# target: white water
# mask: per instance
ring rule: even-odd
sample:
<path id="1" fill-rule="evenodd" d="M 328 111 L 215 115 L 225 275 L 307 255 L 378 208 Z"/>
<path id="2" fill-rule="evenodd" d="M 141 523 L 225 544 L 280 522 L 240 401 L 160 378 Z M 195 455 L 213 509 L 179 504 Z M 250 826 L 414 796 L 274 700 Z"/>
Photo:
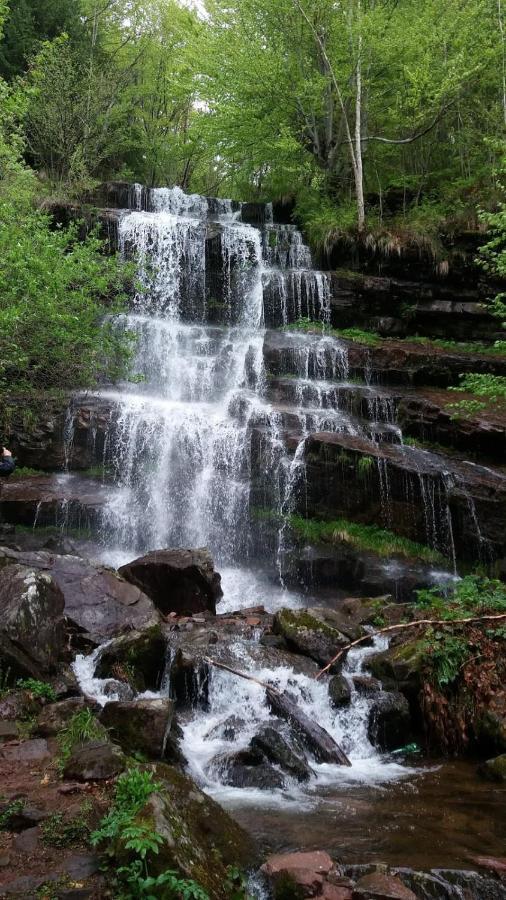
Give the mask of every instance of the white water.
<path id="1" fill-rule="evenodd" d="M 149 191 L 134 190 L 135 211 L 123 215 L 118 229 L 123 254 L 135 256 L 140 284 L 130 313 L 119 318 L 117 326 L 132 330 L 137 336 L 136 370 L 144 376 L 140 383 L 100 393 L 118 409 L 111 441 L 118 489 L 111 496 L 104 518 L 104 561 L 117 566 L 144 552 L 161 547 L 209 547 L 223 578 L 222 612 L 262 605 L 268 610 L 305 605 L 303 597 L 287 591 L 264 572 L 251 569 L 251 506 L 264 504 L 286 515 L 293 511 L 304 470 L 304 440 L 311 431 L 326 429 L 355 435 L 357 425 L 325 384 L 307 389 L 310 378 L 348 380 L 347 347 L 325 337 L 294 341 L 301 384 L 296 387 L 295 404 L 287 410 L 270 402 L 263 364 L 265 292 L 274 281 L 280 288 L 287 317 L 310 314 L 328 322 L 330 294 L 326 275 L 312 271 L 310 254 L 294 226 L 273 226 L 269 210 L 263 231 L 238 221 L 242 212 L 229 202 L 184 195 L 178 188 Z M 328 702 L 327 685 L 287 668 L 264 669 L 249 644 L 238 642 L 231 649 L 239 667 L 294 693 L 304 711 L 344 745 L 353 762 L 352 769 L 311 763 L 315 776 L 305 789 L 290 781 L 282 792 L 284 800 L 312 803 L 322 785 L 382 782 L 403 776 L 408 770 L 376 753 L 366 735 L 370 701 L 353 692 L 351 709 L 335 713 Z M 244 719 L 233 748 L 246 746 L 256 728 L 270 716 L 260 688 L 221 672 L 213 673 L 208 713 L 196 712 L 185 728 L 183 751 L 195 776 L 211 792 L 228 799 L 272 802 L 272 792 L 225 787 L 212 760 L 226 748 L 220 739 L 206 739 L 209 730 L 233 713 Z M 94 678 L 96 655 L 76 659 L 75 670 L 84 691 L 102 703 L 109 702 L 102 682 Z M 282 526 L 269 570 L 281 569 L 286 534 Z M 359 672 L 370 650 L 351 653 L 347 665 L 348 676 Z M 286 451 L 285 436 L 287 427 L 298 445 L 295 453 Z M 221 265 L 209 262 L 218 245 Z"/>

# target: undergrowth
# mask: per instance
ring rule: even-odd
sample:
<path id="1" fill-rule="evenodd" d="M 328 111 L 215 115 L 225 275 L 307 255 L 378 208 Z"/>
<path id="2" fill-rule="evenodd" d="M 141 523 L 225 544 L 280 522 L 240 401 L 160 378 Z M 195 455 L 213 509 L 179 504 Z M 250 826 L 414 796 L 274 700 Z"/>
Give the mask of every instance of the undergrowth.
<path id="1" fill-rule="evenodd" d="M 107 732 L 103 725 L 96 719 L 89 708 L 86 708 L 77 712 L 72 716 L 64 729 L 59 732 L 57 739 L 59 747 L 58 764 L 59 771 L 63 771 L 66 763 L 70 757 L 75 746 L 79 743 L 88 740 L 98 740 L 106 737 Z"/>
<path id="2" fill-rule="evenodd" d="M 152 773 L 138 768 L 133 768 L 119 776 L 116 785 L 113 805 L 91 837 L 92 846 L 100 847 L 113 866 L 118 847 L 129 853 L 130 861 L 115 870 L 114 885 L 116 900 L 135 900 L 142 897 L 148 900 L 173 900 L 209 900 L 208 895 L 195 881 L 181 878 L 176 871 L 168 870 L 156 876 L 150 874 L 150 865 L 159 852 L 164 839 L 155 829 L 151 821 L 138 817 L 151 795 L 159 790 L 162 785 L 155 781 Z"/>
<path id="3" fill-rule="evenodd" d="M 417 604 L 426 617 L 438 619 L 442 623 L 428 629 L 418 643 L 424 662 L 424 681 L 421 693 L 421 702 L 430 738 L 447 751 L 462 751 L 478 738 L 492 699 L 503 696 L 506 673 L 506 656 L 503 651 L 506 634 L 505 620 L 476 622 L 461 625 L 456 620 L 506 614 L 506 585 L 502 582 L 479 576 L 467 576 L 450 589 L 434 588 L 417 591 Z"/>

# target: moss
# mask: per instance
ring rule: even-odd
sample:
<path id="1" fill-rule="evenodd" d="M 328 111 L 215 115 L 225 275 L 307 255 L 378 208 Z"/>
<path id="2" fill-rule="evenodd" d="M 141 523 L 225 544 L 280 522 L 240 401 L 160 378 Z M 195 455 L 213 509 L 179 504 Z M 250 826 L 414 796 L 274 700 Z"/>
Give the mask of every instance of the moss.
<path id="1" fill-rule="evenodd" d="M 480 768 L 480 773 L 489 780 L 501 783 L 506 783 L 506 753 L 492 759 L 491 759 L 484 763 Z"/>
<path id="2" fill-rule="evenodd" d="M 315 632 L 320 633 L 332 638 L 336 635 L 336 629 L 324 622 L 311 615 L 307 610 L 297 611 L 291 611 L 283 608 L 276 617 L 278 625 L 287 637 L 294 636 L 304 629 L 310 632 Z"/>
<path id="3" fill-rule="evenodd" d="M 348 544 L 361 551 L 372 552 L 382 557 L 389 557 L 396 555 L 411 559 L 419 559 L 432 563 L 443 563 L 444 559 L 440 553 L 426 546 L 402 537 L 374 525 L 365 525 L 342 519 L 330 521 L 311 519 L 306 519 L 300 516 L 291 516 L 289 522 L 296 535 L 308 541 L 315 543 L 321 543 Z"/>
<path id="4" fill-rule="evenodd" d="M 112 677 L 128 683 L 135 691 L 155 690 L 159 688 L 165 662 L 166 641 L 160 627 L 157 623 L 141 633 L 130 634 L 116 640 L 104 650 L 97 667 L 97 676 L 103 678 Z"/>
<path id="5" fill-rule="evenodd" d="M 274 887 L 274 900 L 303 900 L 305 894 L 301 886 L 297 884 L 289 872 L 281 872 L 277 878 Z"/>

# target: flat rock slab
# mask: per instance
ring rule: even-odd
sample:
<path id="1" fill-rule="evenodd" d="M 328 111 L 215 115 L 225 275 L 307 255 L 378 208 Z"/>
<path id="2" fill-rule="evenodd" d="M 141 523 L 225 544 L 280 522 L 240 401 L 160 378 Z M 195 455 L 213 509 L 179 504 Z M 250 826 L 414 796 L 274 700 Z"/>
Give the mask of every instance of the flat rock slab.
<path id="1" fill-rule="evenodd" d="M 295 869 L 300 869 L 309 870 L 326 876 L 334 868 L 334 864 L 329 854 L 323 851 L 315 851 L 313 852 L 299 852 L 275 854 L 269 857 L 262 867 L 261 871 L 270 876 L 283 871 L 291 871 Z"/>
<path id="2" fill-rule="evenodd" d="M 64 509 L 66 523 L 90 525 L 95 521 L 114 490 L 114 485 L 105 485 L 98 481 L 73 474 L 49 474 L 47 475 L 32 475 L 9 479 L 3 487 L 0 503 L 0 511 L 6 520 L 14 524 L 33 526 L 57 525 Z"/>
<path id="3" fill-rule="evenodd" d="M 0 751 L 0 758 L 10 761 L 24 762 L 29 761 L 40 761 L 50 757 L 51 755 L 48 748 L 47 741 L 43 739 L 34 739 L 18 744 L 5 745 Z"/>
<path id="4" fill-rule="evenodd" d="M 354 888 L 352 896 L 354 900 L 417 900 L 416 894 L 403 884 L 401 880 L 395 876 L 376 872 L 360 878 Z"/>
<path id="5" fill-rule="evenodd" d="M 122 579 L 111 569 L 71 555 L 62 556 L 43 551 L 23 553 L 0 546 L 0 566 L 16 563 L 49 573 L 62 592 L 65 604 L 64 613 L 70 619 L 98 645 L 124 630 L 131 629 L 142 630 L 159 623 L 160 617 L 151 600 L 137 587 Z"/>

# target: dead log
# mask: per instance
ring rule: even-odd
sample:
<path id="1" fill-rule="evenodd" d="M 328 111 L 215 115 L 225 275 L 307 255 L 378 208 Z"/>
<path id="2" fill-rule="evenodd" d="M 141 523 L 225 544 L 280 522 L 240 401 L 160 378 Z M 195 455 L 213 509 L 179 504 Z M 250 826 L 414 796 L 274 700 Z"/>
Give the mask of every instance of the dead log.
<path id="1" fill-rule="evenodd" d="M 265 690 L 268 703 L 273 712 L 288 723 L 298 735 L 307 748 L 319 762 L 348 766 L 352 765 L 348 757 L 329 733 L 305 714 L 298 705 L 286 692 L 282 693 L 271 685 L 252 676 L 206 657 L 205 662 L 212 666 L 223 670 L 261 686 Z"/>
<path id="2" fill-rule="evenodd" d="M 328 732 L 306 715 L 286 692 L 281 693 L 266 685 L 266 695 L 271 710 L 277 715 L 285 720 L 297 733 L 308 750 L 310 750 L 318 762 L 351 766 L 350 760 Z"/>

